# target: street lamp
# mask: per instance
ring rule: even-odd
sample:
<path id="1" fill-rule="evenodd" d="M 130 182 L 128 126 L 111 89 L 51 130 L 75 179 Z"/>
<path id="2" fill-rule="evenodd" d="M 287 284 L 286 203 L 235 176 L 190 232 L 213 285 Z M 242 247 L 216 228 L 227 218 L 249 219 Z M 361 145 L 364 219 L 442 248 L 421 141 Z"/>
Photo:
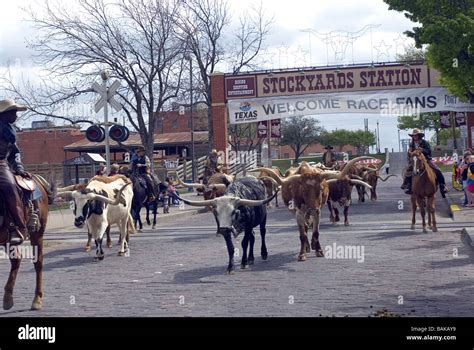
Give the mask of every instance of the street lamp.
<path id="1" fill-rule="evenodd" d="M 184 58 L 189 61 L 190 65 L 190 109 L 191 131 L 191 143 L 192 165 L 192 181 L 194 184 L 196 179 L 195 164 L 195 157 L 194 136 L 194 129 L 193 108 L 193 90 L 192 69 L 192 59 L 191 55 L 185 55 Z"/>

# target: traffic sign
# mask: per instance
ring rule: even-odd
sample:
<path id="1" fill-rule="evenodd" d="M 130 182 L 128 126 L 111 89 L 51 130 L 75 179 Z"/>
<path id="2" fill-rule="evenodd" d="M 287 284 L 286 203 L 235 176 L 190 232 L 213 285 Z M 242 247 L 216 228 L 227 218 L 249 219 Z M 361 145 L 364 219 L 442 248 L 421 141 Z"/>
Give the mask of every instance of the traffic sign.
<path id="1" fill-rule="evenodd" d="M 102 96 L 96 103 L 94 108 L 96 113 L 105 107 L 106 103 L 109 103 L 118 113 L 122 108 L 121 104 L 117 102 L 114 98 L 117 90 L 120 86 L 120 82 L 117 80 L 115 80 L 108 89 L 105 85 L 99 85 L 98 83 L 94 82 L 91 88 Z"/>

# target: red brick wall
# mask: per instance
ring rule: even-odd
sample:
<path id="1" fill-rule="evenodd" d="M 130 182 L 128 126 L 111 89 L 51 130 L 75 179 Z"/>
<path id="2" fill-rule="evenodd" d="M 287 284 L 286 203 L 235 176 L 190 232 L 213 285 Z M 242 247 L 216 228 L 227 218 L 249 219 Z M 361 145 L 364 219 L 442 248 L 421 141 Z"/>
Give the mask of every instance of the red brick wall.
<path id="1" fill-rule="evenodd" d="M 213 121 L 213 128 L 214 146 L 217 150 L 226 152 L 228 141 L 228 132 L 227 121 L 228 117 L 227 113 L 227 109 L 225 105 L 225 89 L 224 74 L 220 73 L 215 73 L 210 76 L 211 82 L 211 87 L 212 105 L 211 109 Z"/>
<path id="2" fill-rule="evenodd" d="M 155 133 L 170 133 L 185 132 L 189 132 L 192 130 L 189 126 L 190 111 L 186 110 L 184 115 L 179 115 L 179 111 L 173 111 L 163 112 L 158 115 L 155 119 Z M 207 130 L 207 110 L 203 109 L 193 110 L 194 128 L 195 131 L 203 131 Z M 163 122 L 163 126 L 159 123 L 162 121 Z"/>
<path id="3" fill-rule="evenodd" d="M 67 128 L 55 127 L 57 128 L 41 129 L 26 129 L 17 133 L 18 144 L 22 154 L 22 160 L 25 165 L 32 164 L 41 164 L 46 163 L 50 164 L 61 163 L 65 160 L 64 146 L 68 145 L 74 142 L 84 139 L 84 135 L 79 129 L 71 128 Z M 79 155 L 78 153 L 68 152 L 68 157 L 72 158 Z"/>

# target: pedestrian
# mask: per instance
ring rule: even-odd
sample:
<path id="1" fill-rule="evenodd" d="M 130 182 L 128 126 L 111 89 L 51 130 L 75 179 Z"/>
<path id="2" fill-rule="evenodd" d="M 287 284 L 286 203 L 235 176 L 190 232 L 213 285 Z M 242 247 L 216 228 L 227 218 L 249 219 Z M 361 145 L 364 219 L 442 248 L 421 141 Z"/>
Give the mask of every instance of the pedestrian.
<path id="1" fill-rule="evenodd" d="M 389 171 L 390 165 L 387 161 L 384 166 L 385 168 L 386 175 L 389 175 Z"/>
<path id="2" fill-rule="evenodd" d="M 470 163 L 470 156 L 473 154 L 468 150 L 466 150 L 463 155 L 463 158 L 459 166 L 461 172 L 461 176 L 462 186 L 464 194 L 464 200 L 463 205 L 465 208 L 468 204 L 468 201 L 467 184 L 468 168 Z"/>
<path id="3" fill-rule="evenodd" d="M 111 165 L 110 171 L 108 175 L 109 176 L 114 176 L 118 174 L 120 167 L 117 163 L 115 163 Z"/>
<path id="4" fill-rule="evenodd" d="M 98 176 L 104 176 L 106 171 L 106 169 L 105 165 L 101 164 L 100 164 L 98 169 L 95 175 Z"/>
<path id="5" fill-rule="evenodd" d="M 469 159 L 469 163 L 467 167 L 467 178 L 466 183 L 467 207 L 474 207 L 474 158 L 471 154 L 468 158 Z"/>

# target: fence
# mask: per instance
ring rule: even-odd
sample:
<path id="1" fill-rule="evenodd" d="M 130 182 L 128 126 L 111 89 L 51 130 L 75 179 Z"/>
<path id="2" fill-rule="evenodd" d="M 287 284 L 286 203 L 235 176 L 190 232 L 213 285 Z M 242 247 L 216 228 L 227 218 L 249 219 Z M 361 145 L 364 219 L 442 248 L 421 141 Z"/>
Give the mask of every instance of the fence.
<path id="1" fill-rule="evenodd" d="M 239 176 L 245 176 L 248 171 L 256 167 L 259 159 L 259 154 L 249 154 L 246 152 L 239 152 L 236 156 L 229 158 L 227 162 L 227 174 Z M 176 172 L 177 176 L 182 179 L 192 179 L 192 163 L 188 161 L 178 166 L 174 169 L 168 169 L 168 171 Z M 203 155 L 203 157 L 197 159 L 196 170 L 196 178 L 203 176 L 207 157 Z"/>

